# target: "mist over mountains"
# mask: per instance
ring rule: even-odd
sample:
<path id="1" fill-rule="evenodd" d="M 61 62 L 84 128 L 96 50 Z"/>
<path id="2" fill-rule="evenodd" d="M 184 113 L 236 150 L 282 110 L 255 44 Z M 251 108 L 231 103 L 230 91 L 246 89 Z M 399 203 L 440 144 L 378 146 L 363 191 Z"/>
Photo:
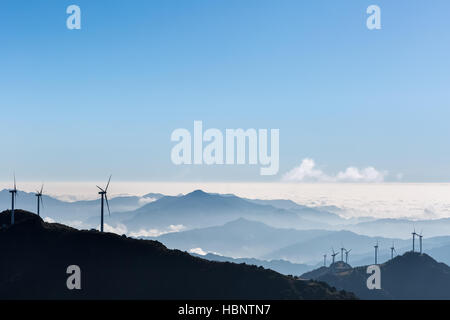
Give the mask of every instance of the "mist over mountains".
<path id="1" fill-rule="evenodd" d="M 316 228 L 326 229 L 330 227 L 327 223 L 311 217 L 316 209 L 299 207 L 292 210 L 270 205 L 266 200 L 259 203 L 255 200 L 249 200 L 230 195 L 207 194 L 199 189 L 186 195 L 176 196 L 164 196 L 160 194 L 148 194 L 141 197 L 131 196 L 114 197 L 110 199 L 111 216 L 105 216 L 105 221 L 112 229 L 116 228 L 130 234 L 148 230 L 170 230 L 170 226 L 181 226 L 185 229 L 220 225 L 242 217 L 264 222 L 271 225 L 285 227 L 293 225 L 301 229 Z M 42 216 L 52 221 L 62 222 L 78 228 L 97 228 L 99 223 L 99 200 L 66 202 L 44 195 L 43 197 L 44 207 L 41 211 Z M 36 198 L 34 194 L 19 191 L 17 199 L 17 207 L 35 212 L 36 204 Z M 0 192 L 0 206 L 10 208 L 10 195 L 7 189 Z M 327 214 L 321 210 L 316 210 L 318 215 Z M 340 219 L 337 215 L 328 214 L 334 218 Z"/>
<path id="2" fill-rule="evenodd" d="M 278 248 L 286 246 L 294 242 L 303 240 L 306 241 L 320 235 L 329 233 L 329 231 L 321 230 L 312 230 L 280 229 L 271 227 L 261 222 L 248 220 L 243 218 L 239 218 L 222 226 L 217 226 L 165 234 L 154 238 L 164 243 L 171 248 L 179 248 L 183 250 L 188 250 L 192 248 L 201 248 L 208 252 L 218 252 L 224 255 L 229 255 L 235 257 L 258 257 Z"/>
<path id="3" fill-rule="evenodd" d="M 403 219 L 378 219 L 367 217 L 345 219 L 337 214 L 341 209 L 334 207 L 310 207 L 298 204 L 290 200 L 283 199 L 273 200 L 247 199 L 230 194 L 213 194 L 197 190 L 185 195 L 173 196 L 166 196 L 156 193 L 151 193 L 140 197 L 136 196 L 118 196 L 110 199 L 111 216 L 105 216 L 106 222 L 114 227 L 119 223 L 125 225 L 130 232 L 140 229 L 157 228 L 166 228 L 170 225 L 184 225 L 186 229 L 220 225 L 241 218 L 263 222 L 273 227 L 302 229 L 341 230 L 347 230 L 363 235 L 392 238 L 407 238 L 413 227 L 426 230 L 428 237 L 443 235 L 447 235 L 447 231 L 450 226 L 450 219 L 424 220 L 415 221 Z M 65 202 L 43 194 L 44 205 L 42 216 L 57 221 L 68 223 L 72 222 L 83 227 L 97 227 L 99 218 L 99 200 Z M 17 199 L 17 207 L 32 211 L 36 211 L 36 198 L 34 194 L 19 191 Z M 8 190 L 1 190 L 0 195 L 0 207 L 9 208 L 11 199 Z"/>
<path id="4" fill-rule="evenodd" d="M 299 276 L 305 272 L 309 271 L 312 267 L 308 265 L 292 263 L 288 261 L 284 260 L 269 260 L 271 261 L 257 259 L 253 258 L 232 258 L 213 254 L 209 253 L 205 255 L 201 255 L 196 253 L 191 253 L 191 255 L 204 259 L 212 261 L 226 262 L 230 262 L 238 264 L 243 264 L 259 266 L 276 271 L 282 274 L 287 275 Z"/>
<path id="5" fill-rule="evenodd" d="M 41 209 L 42 216 L 60 222 L 88 227 L 93 227 L 100 222 L 97 222 L 90 225 L 86 222 L 93 217 L 99 217 L 99 200 L 87 200 L 70 202 L 62 201 L 50 196 L 44 194 L 42 198 L 44 206 Z M 111 208 L 114 212 L 118 212 L 134 210 L 149 202 L 162 198 L 164 195 L 156 193 L 150 193 L 141 197 L 133 196 L 120 196 L 110 199 L 109 203 Z M 34 193 L 28 192 L 18 191 L 16 201 L 16 207 L 32 212 L 36 211 L 37 201 Z M 0 192 L 0 207 L 5 208 L 11 208 L 11 194 L 5 189 Z"/>
<path id="6" fill-rule="evenodd" d="M 150 241 L 157 241 L 170 249 L 181 250 L 204 260 L 267 268 L 285 275 L 301 276 L 324 281 L 332 286 L 350 291 L 365 299 L 396 298 L 416 298 L 420 296 L 408 295 L 396 287 L 386 287 L 385 291 L 367 293 L 361 285 L 362 278 L 366 279 L 365 266 L 373 264 L 375 243 L 379 244 L 378 261 L 382 263 L 382 269 L 388 270 L 386 279 L 394 279 L 389 273 L 394 262 L 409 257 L 412 245 L 410 233 L 414 228 L 427 230 L 423 242 L 423 255 L 410 257 L 419 261 L 427 272 L 434 272 L 438 280 L 430 278 L 431 283 L 446 282 L 447 266 L 438 262 L 450 264 L 450 236 L 431 236 L 433 232 L 442 233 L 447 219 L 420 221 L 413 221 L 402 219 L 376 219 L 368 217 L 356 219 L 345 219 L 337 214 L 338 208 L 304 206 L 285 199 L 272 200 L 246 199 L 230 194 L 213 194 L 197 190 L 185 195 L 169 196 L 154 193 L 141 196 L 121 196 L 110 199 L 111 216 L 105 215 L 106 229 Z M 99 228 L 99 200 L 67 202 L 44 195 L 44 207 L 41 212 L 46 221 L 66 223 L 78 229 Z M 17 207 L 34 211 L 37 199 L 33 193 L 18 192 Z M 329 267 L 332 249 L 340 253 L 341 248 L 351 249 L 348 265 L 342 263 L 343 256 L 337 255 L 335 260 L 345 268 Z M 10 207 L 10 193 L 4 189 L 0 194 L 0 206 Z M 446 290 L 431 293 L 426 297 L 447 297 Z M 390 248 L 394 244 L 397 258 L 390 260 Z M 327 266 L 323 267 L 323 254 L 327 254 Z M 45 233 L 48 226 L 57 226 L 57 224 L 43 224 Z M 426 284 L 417 282 L 415 289 Z M 3 228 L 9 224 L 3 217 Z M 416 249 L 420 245 L 416 238 Z M 424 259 L 430 255 L 435 259 Z"/>
<path id="7" fill-rule="evenodd" d="M 165 234 L 157 237 L 149 237 L 145 239 L 155 239 L 163 243 L 170 248 L 176 248 L 186 251 L 196 248 L 200 248 L 207 253 L 219 254 L 230 258 L 256 258 L 262 260 L 282 260 L 310 266 L 311 270 L 318 265 L 323 265 L 323 254 L 327 254 L 329 264 L 331 261 L 331 248 L 338 252 L 342 246 L 351 251 L 349 255 L 349 262 L 355 266 L 365 265 L 373 263 L 374 257 L 374 244 L 378 241 L 380 247 L 379 254 L 379 261 L 387 261 L 391 254 L 390 248 L 394 242 L 396 254 L 402 254 L 412 249 L 412 241 L 395 238 L 369 237 L 346 231 L 318 230 L 302 230 L 278 228 L 274 228 L 260 222 L 252 221 L 241 218 L 221 226 L 202 228 Z M 435 252 L 436 258 L 445 263 L 450 263 L 450 255 L 445 252 L 450 237 L 436 237 L 424 239 L 424 252 L 431 254 Z M 416 250 L 419 242 L 416 238 Z M 339 253 L 336 260 L 341 258 Z"/>
<path id="8" fill-rule="evenodd" d="M 259 221 L 276 226 L 284 226 L 295 225 L 304 229 L 321 227 L 326 228 L 328 225 L 324 222 L 316 222 L 303 217 L 301 213 L 296 212 L 268 205 L 260 204 L 241 198 L 231 195 L 224 196 L 220 195 L 206 193 L 200 190 L 196 190 L 186 195 L 177 197 L 169 196 L 164 197 L 152 203 L 147 204 L 136 210 L 128 213 L 127 217 L 122 217 L 120 222 L 132 229 L 137 229 L 144 225 L 151 225 L 157 228 L 163 227 L 168 225 L 181 224 L 189 228 L 193 228 L 213 226 L 223 224 L 239 218 L 245 218 Z"/>
<path id="9" fill-rule="evenodd" d="M 290 263 L 309 266 L 310 270 L 322 264 L 324 254 L 328 254 L 328 264 L 332 247 L 338 252 L 342 246 L 352 251 L 349 257 L 351 264 L 357 266 L 373 263 L 373 246 L 376 241 L 380 243 L 379 261 L 387 261 L 390 257 L 389 247 L 394 244 L 399 255 L 411 249 L 410 233 L 415 226 L 417 230 L 423 228 L 426 232 L 423 250 L 440 261 L 450 264 L 450 255 L 447 250 L 450 245 L 450 237 L 446 236 L 433 237 L 431 232 L 445 229 L 445 219 L 421 221 L 364 218 L 356 219 L 345 219 L 336 214 L 340 209 L 332 207 L 310 207 L 301 205 L 287 199 L 270 200 L 250 199 L 241 198 L 231 194 L 214 194 L 197 190 L 185 195 L 167 196 L 156 193 L 147 194 L 141 197 L 133 196 L 121 196 L 110 199 L 111 216 L 105 215 L 106 230 L 141 238 L 158 240 L 170 248 L 188 251 L 195 248 L 200 248 L 205 252 L 233 259 L 239 258 L 256 259 L 261 261 L 280 260 Z M 43 218 L 67 224 L 80 229 L 99 228 L 99 200 L 67 202 L 44 195 L 44 207 L 41 212 Z M 17 207 L 35 211 L 37 197 L 32 193 L 19 192 L 17 199 Z M 0 194 L 0 205 L 6 208 L 10 207 L 10 193 L 4 189 Z M 302 274 L 303 269 L 292 274 Z"/>

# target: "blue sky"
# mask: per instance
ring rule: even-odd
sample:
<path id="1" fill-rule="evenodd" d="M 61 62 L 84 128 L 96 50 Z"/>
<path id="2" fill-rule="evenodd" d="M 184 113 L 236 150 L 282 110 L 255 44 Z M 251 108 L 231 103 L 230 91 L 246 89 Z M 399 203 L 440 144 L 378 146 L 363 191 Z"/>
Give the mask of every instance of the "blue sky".
<path id="1" fill-rule="evenodd" d="M 389 171 L 388 182 L 401 172 L 404 181 L 431 182 L 450 181 L 450 76 L 450 34 L 450 1 L 379 1 L 222 0 L 84 1 L 38 1 L 6 0 L 0 5 L 0 77 L 1 141 L 0 181 L 10 180 L 13 170 L 24 181 L 82 181 L 104 179 L 112 172 L 116 180 L 135 181 L 278 181 L 284 173 L 299 165 L 304 158 L 313 158 L 322 171 L 334 174 L 350 166 L 361 168 L 372 166 L 381 171 Z M 170 133 L 177 128 L 193 129 L 193 120 L 202 120 L 205 128 L 280 128 L 280 170 L 278 176 L 260 177 L 259 166 L 174 166 L 170 160 Z M 380 5 L 382 14 L 382 30 L 371 31 L 366 28 L 366 8 L 372 4 Z M 66 7 L 71 4 L 79 5 L 82 12 L 82 30 L 66 29 Z"/>

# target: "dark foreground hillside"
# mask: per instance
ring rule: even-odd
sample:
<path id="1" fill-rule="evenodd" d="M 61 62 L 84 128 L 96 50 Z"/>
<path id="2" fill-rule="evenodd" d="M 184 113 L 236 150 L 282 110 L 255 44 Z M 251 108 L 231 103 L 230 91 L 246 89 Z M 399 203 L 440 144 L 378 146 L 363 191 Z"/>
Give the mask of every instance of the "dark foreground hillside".
<path id="1" fill-rule="evenodd" d="M 0 299 L 343 299 L 354 298 L 353 294 L 338 292 L 323 283 L 311 281 L 296 280 L 262 268 L 249 265 L 206 261 L 177 250 L 169 250 L 159 242 L 133 239 L 109 233 L 100 233 L 96 231 L 79 231 L 63 225 L 46 223 L 34 214 L 18 210 L 16 214 L 16 225 L 10 226 L 10 211 L 3 211 L 0 215 Z M 67 290 L 66 281 L 69 276 L 66 272 L 68 265 L 78 265 L 81 270 L 81 290 Z"/>

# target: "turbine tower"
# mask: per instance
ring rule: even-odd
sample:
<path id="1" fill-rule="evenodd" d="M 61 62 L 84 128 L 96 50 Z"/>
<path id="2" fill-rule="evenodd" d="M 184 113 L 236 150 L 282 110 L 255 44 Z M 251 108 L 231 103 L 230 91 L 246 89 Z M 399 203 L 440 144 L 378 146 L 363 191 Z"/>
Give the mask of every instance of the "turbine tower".
<path id="1" fill-rule="evenodd" d="M 99 231 L 103 232 L 104 228 L 104 203 L 106 199 L 106 201 L 107 206 L 109 215 L 110 215 L 110 211 L 109 206 L 107 195 L 107 190 L 109 186 L 111 178 L 111 176 L 110 176 L 106 186 L 105 189 L 100 188 L 97 184 L 97 188 L 100 189 L 100 192 L 98 192 L 101 196 L 101 230 Z"/>
<path id="2" fill-rule="evenodd" d="M 335 252 L 333 248 L 332 249 L 333 254 L 331 255 L 332 257 L 332 264 L 336 263 L 335 262 L 335 258 L 337 254 L 338 256 L 338 252 Z"/>
<path id="3" fill-rule="evenodd" d="M 43 187 L 44 186 L 43 183 L 39 192 L 39 190 L 35 192 L 37 193 L 35 195 L 37 198 L 37 213 L 39 217 L 40 215 L 40 206 L 41 204 L 43 208 L 43 199 L 42 201 Z"/>
<path id="4" fill-rule="evenodd" d="M 412 252 L 415 252 L 415 236 L 418 235 L 415 231 L 415 228 L 412 234 L 413 236 L 413 247 Z"/>
<path id="5" fill-rule="evenodd" d="M 326 262 L 327 254 L 325 254 L 323 255 L 324 259 L 324 267 L 326 267 Z"/>
<path id="6" fill-rule="evenodd" d="M 11 193 L 11 204 L 12 202 L 11 209 L 11 225 L 14 225 L 15 221 L 14 219 L 15 217 L 14 213 L 15 207 L 15 201 L 17 193 L 16 185 L 16 181 L 15 174 L 14 175 L 14 189 L 8 191 Z"/>
<path id="7" fill-rule="evenodd" d="M 375 246 L 374 245 L 375 251 L 375 265 L 377 265 L 378 251 L 378 246 L 379 248 L 378 244 L 378 240 Z"/>
<path id="8" fill-rule="evenodd" d="M 341 244 L 341 260 L 343 263 L 344 259 L 344 250 L 346 250 L 343 246 L 343 244 Z"/>
<path id="9" fill-rule="evenodd" d="M 424 230 L 421 230 L 420 234 L 416 234 L 419 236 L 420 250 L 420 254 L 422 254 L 422 237 L 423 239 L 422 231 Z"/>
<path id="10" fill-rule="evenodd" d="M 396 251 L 394 247 L 394 243 L 393 241 L 392 246 L 390 249 L 391 249 L 391 259 L 393 259 L 394 253 L 395 252 L 396 254 Z"/>
<path id="11" fill-rule="evenodd" d="M 345 263 L 348 264 L 348 257 L 349 253 L 353 250 L 351 249 L 349 250 L 345 250 Z"/>

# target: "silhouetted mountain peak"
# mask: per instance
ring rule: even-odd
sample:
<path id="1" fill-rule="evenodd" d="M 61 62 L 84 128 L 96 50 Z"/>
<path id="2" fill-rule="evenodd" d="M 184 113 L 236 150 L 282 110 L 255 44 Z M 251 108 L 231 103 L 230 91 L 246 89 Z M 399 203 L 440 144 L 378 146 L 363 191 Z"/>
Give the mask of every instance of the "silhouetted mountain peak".
<path id="1" fill-rule="evenodd" d="M 34 222 L 35 223 L 39 223 L 44 221 L 36 214 L 23 210 L 19 209 L 15 209 L 14 220 L 15 218 L 15 224 L 30 223 Z M 0 227 L 10 227 L 11 223 L 11 210 L 6 210 L 2 212 L 0 212 Z"/>
<path id="2" fill-rule="evenodd" d="M 404 264 L 417 263 L 437 263 L 437 261 L 430 256 L 424 253 L 422 253 L 409 251 L 401 255 L 399 255 L 390 260 L 385 263 L 388 264 L 397 264 L 397 263 L 401 264 L 406 263 Z"/>
<path id="3" fill-rule="evenodd" d="M 337 261 L 329 266 L 329 269 L 330 271 L 335 273 L 350 270 L 348 269 L 352 269 L 352 267 L 348 264 L 342 261 Z"/>
<path id="4" fill-rule="evenodd" d="M 317 269 L 305 273 L 300 277 L 307 279 L 318 279 L 323 277 L 326 275 L 331 274 L 335 274 L 345 272 L 352 270 L 352 266 L 342 261 L 338 261 L 331 264 L 331 265 L 327 267 L 323 266 Z"/>
<path id="5" fill-rule="evenodd" d="M 199 190 L 194 190 L 194 191 L 185 195 L 185 197 L 196 198 L 202 198 L 210 196 L 211 195 L 207 193 L 202 190 L 198 189 Z"/>
<path id="6" fill-rule="evenodd" d="M 161 198 L 165 196 L 164 194 L 158 193 L 149 193 L 144 195 L 141 197 L 146 198 L 151 198 L 156 199 L 156 200 Z"/>
<path id="7" fill-rule="evenodd" d="M 395 273 L 411 273 L 411 274 L 415 272 L 420 273 L 427 272 L 431 274 L 434 273 L 438 274 L 442 272 L 450 276 L 450 267 L 443 263 L 437 261 L 430 256 L 426 254 L 422 253 L 409 251 L 390 260 L 380 266 L 385 270 Z"/>

